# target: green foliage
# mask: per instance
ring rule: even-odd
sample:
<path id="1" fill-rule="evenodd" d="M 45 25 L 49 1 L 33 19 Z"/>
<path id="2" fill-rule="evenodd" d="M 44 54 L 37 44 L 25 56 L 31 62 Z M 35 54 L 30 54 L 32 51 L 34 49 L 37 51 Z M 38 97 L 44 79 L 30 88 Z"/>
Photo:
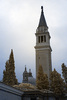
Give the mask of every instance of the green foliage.
<path id="1" fill-rule="evenodd" d="M 9 77 L 9 61 L 6 61 L 5 69 L 7 69 L 3 71 L 3 82 L 6 84 L 8 84 L 9 79 L 8 75 Z"/>
<path id="2" fill-rule="evenodd" d="M 65 72 L 64 74 L 65 70 L 66 67 L 64 63 L 62 65 L 62 72 L 64 78 L 65 76 Z"/>
<path id="3" fill-rule="evenodd" d="M 65 90 L 67 94 L 67 68 L 65 64 L 64 63 L 61 65 L 62 69 L 62 74 L 64 78 L 65 82 Z"/>
<path id="4" fill-rule="evenodd" d="M 18 83 L 15 75 L 15 66 L 14 61 L 13 50 L 11 50 L 11 53 L 8 61 L 6 62 L 5 69 L 3 72 L 3 82 L 8 85 L 12 85 L 10 86 L 17 84 Z"/>
<path id="5" fill-rule="evenodd" d="M 47 74 L 44 73 L 44 78 L 43 82 L 44 84 L 43 89 L 49 89 L 49 83 Z"/>
<path id="6" fill-rule="evenodd" d="M 13 87 L 17 87 L 16 88 L 24 90 L 24 91 L 28 89 L 36 89 L 36 86 L 33 85 L 28 83 L 22 83 L 18 85 L 14 85 Z"/>
<path id="7" fill-rule="evenodd" d="M 64 85 L 64 80 L 62 79 L 60 74 L 54 69 L 54 71 L 52 71 L 50 76 L 51 84 L 50 82 L 51 89 L 52 89 L 54 93 L 59 94 L 63 94 L 64 92 L 64 87 L 65 83 Z"/>
<path id="8" fill-rule="evenodd" d="M 62 67 L 62 73 L 66 83 L 67 83 L 67 68 L 64 63 L 63 63 L 61 67 Z"/>
<path id="9" fill-rule="evenodd" d="M 47 75 L 45 74 L 44 74 L 42 66 L 40 64 L 38 71 L 36 82 L 36 84 L 37 88 L 41 90 L 42 89 L 48 89 L 49 88 L 49 84 Z"/>

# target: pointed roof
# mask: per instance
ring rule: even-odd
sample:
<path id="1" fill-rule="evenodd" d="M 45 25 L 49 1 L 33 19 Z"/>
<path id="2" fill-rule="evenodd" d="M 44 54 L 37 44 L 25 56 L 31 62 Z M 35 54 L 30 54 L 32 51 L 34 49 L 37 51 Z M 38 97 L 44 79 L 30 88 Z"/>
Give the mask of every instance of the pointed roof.
<path id="1" fill-rule="evenodd" d="M 45 26 L 47 29 L 48 27 L 44 16 L 43 7 L 44 6 L 41 6 L 41 14 L 39 23 L 38 27 Z"/>
<path id="2" fill-rule="evenodd" d="M 27 72 L 26 65 L 25 66 L 25 72 Z"/>

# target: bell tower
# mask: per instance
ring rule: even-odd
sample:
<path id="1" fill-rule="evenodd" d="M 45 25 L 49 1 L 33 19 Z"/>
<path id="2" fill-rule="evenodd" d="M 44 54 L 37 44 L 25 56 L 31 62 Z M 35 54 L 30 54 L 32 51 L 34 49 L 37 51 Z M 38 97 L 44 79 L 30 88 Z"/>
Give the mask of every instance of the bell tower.
<path id="1" fill-rule="evenodd" d="M 36 44 L 35 48 L 36 54 L 36 77 L 37 75 L 39 65 L 42 65 L 44 73 L 46 73 L 48 76 L 48 80 L 50 75 L 50 74 L 52 70 L 51 59 L 51 53 L 52 49 L 51 51 L 50 41 L 50 37 L 51 39 L 49 32 L 48 33 L 48 28 L 45 18 L 43 10 L 43 6 L 41 6 L 41 14 L 38 27 L 37 27 L 35 35 L 36 35 Z"/>

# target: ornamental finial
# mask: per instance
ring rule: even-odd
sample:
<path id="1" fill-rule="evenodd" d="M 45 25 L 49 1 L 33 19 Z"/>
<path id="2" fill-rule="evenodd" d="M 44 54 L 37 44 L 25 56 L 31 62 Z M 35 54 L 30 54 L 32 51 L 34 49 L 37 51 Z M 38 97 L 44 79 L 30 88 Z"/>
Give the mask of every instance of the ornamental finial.
<path id="1" fill-rule="evenodd" d="M 42 12 L 43 10 L 43 6 L 41 6 Z"/>

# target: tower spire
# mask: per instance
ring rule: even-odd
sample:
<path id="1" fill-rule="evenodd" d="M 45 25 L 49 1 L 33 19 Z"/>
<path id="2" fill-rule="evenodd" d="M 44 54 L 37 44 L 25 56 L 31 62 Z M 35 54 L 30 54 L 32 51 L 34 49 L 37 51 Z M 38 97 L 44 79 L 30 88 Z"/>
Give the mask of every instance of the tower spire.
<path id="1" fill-rule="evenodd" d="M 25 71 L 27 71 L 26 68 L 26 64 L 25 67 Z"/>
<path id="2" fill-rule="evenodd" d="M 41 6 L 41 14 L 39 23 L 38 27 L 44 26 L 44 27 L 48 28 L 47 25 L 44 14 L 43 10 L 43 6 Z"/>
<path id="3" fill-rule="evenodd" d="M 43 13 L 43 6 L 41 6 L 42 11 Z"/>
<path id="4" fill-rule="evenodd" d="M 35 35 L 36 35 L 36 43 L 35 47 L 36 53 L 36 78 L 37 76 L 39 66 L 40 64 L 43 68 L 44 74 L 45 72 L 48 76 L 48 80 L 49 79 L 51 71 L 52 71 L 51 58 L 51 53 L 52 49 L 51 51 L 50 40 L 50 35 L 48 31 L 48 27 L 46 22 L 43 10 L 43 6 L 41 6 L 41 14 L 38 27 L 37 28 Z"/>

